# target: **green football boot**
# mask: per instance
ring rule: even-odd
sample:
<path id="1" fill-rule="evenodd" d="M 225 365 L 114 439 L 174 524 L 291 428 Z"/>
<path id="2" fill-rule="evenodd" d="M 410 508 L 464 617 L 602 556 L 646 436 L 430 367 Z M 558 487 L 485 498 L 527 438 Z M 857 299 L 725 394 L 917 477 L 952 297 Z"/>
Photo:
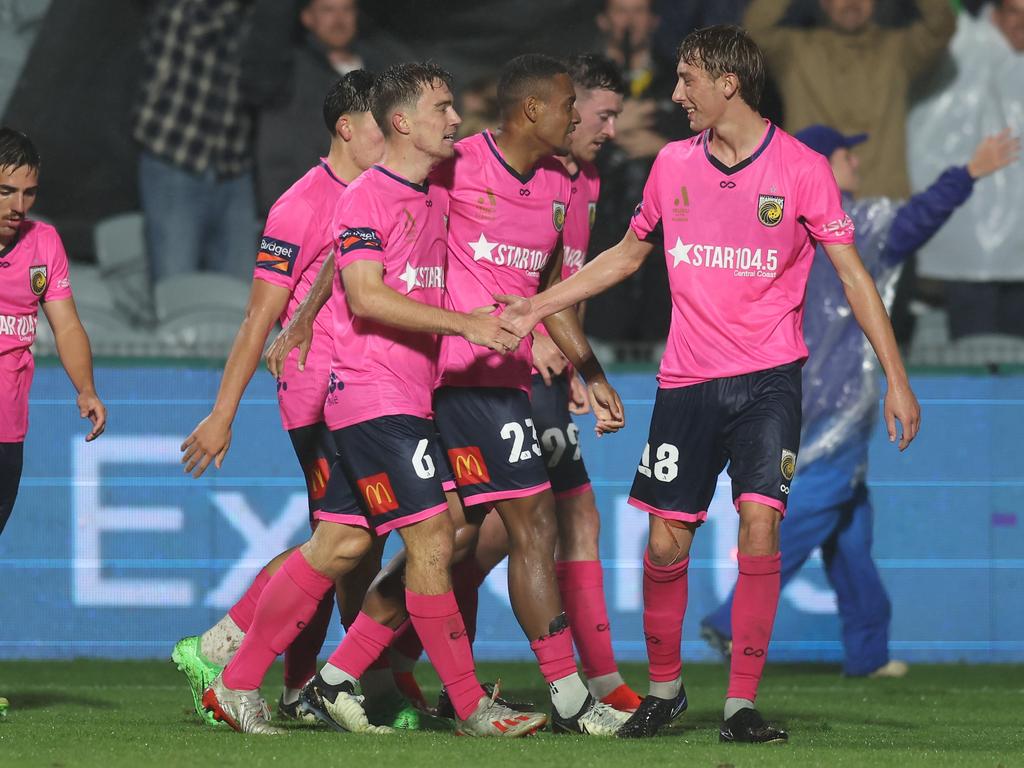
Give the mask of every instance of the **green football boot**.
<path id="1" fill-rule="evenodd" d="M 454 725 L 452 721 L 429 714 L 415 707 L 411 701 L 398 694 L 394 694 L 365 700 L 364 705 L 369 722 L 374 725 L 385 726 L 400 730 L 425 731 L 453 731 Z"/>
<path id="2" fill-rule="evenodd" d="M 200 636 L 189 636 L 177 641 L 171 655 L 171 660 L 177 665 L 177 669 L 185 674 L 192 694 L 195 711 L 206 724 L 215 727 L 225 727 L 225 723 L 215 720 L 213 713 L 204 709 L 202 702 L 204 692 L 224 668 L 207 660 L 200 652 Z"/>

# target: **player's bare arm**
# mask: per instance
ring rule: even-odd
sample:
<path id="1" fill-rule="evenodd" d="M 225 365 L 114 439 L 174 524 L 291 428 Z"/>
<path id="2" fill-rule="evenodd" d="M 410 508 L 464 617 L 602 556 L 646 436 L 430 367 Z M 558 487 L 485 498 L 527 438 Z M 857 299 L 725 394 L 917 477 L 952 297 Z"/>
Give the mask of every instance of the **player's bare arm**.
<path id="1" fill-rule="evenodd" d="M 920 425 L 920 407 L 910 385 L 895 339 L 891 323 L 873 280 L 863 265 L 855 246 L 848 244 L 825 244 L 824 248 L 843 283 L 845 294 L 856 319 L 870 342 L 885 373 L 888 385 L 884 403 L 884 416 L 890 443 L 897 440 L 897 420 L 902 426 L 902 433 L 899 437 L 899 450 L 904 450 L 917 435 Z"/>
<path id="2" fill-rule="evenodd" d="M 313 325 L 315 318 L 332 294 L 335 263 L 332 255 L 328 255 L 321 266 L 316 278 L 305 298 L 300 302 L 288 323 L 277 336 L 265 354 L 267 368 L 275 378 L 279 378 L 283 371 L 284 363 L 292 349 L 299 348 L 298 370 L 303 371 L 313 337 Z"/>
<path id="3" fill-rule="evenodd" d="M 258 365 L 263 347 L 274 324 L 286 307 L 290 294 L 289 289 L 256 279 L 253 283 L 246 312 L 228 357 L 213 409 L 192 431 L 181 445 L 183 470 L 197 478 L 203 474 L 212 462 L 219 470 L 230 446 L 232 423 L 242 396 Z"/>
<path id="4" fill-rule="evenodd" d="M 93 375 L 92 356 L 90 342 L 78 315 L 74 299 L 69 298 L 43 302 L 42 307 L 52 331 L 61 363 L 78 394 L 77 403 L 81 417 L 89 419 L 93 427 L 85 439 L 88 443 L 104 432 L 107 417 L 106 408 L 96 393 Z"/>
<path id="5" fill-rule="evenodd" d="M 351 311 L 357 316 L 408 331 L 462 336 L 471 342 L 503 354 L 515 349 L 521 340 L 509 328 L 510 324 L 499 316 L 492 315 L 493 306 L 481 307 L 471 313 L 455 312 L 432 306 L 407 298 L 383 283 L 383 266 L 378 261 L 355 261 L 344 267 L 341 274 L 346 297 Z"/>
<path id="6" fill-rule="evenodd" d="M 619 243 L 603 252 L 574 275 L 531 298 L 525 298 L 507 295 L 496 295 L 496 300 L 508 305 L 501 316 L 509 321 L 514 332 L 521 337 L 530 332 L 536 324 L 545 318 L 594 296 L 623 281 L 639 269 L 653 248 L 652 244 L 639 239 L 630 229 Z"/>

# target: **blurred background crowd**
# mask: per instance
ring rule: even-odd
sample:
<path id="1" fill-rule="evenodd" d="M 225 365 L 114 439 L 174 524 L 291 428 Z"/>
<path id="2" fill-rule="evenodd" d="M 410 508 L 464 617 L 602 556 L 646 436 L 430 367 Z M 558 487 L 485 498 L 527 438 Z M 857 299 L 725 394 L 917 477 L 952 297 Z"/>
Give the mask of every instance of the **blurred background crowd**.
<path id="1" fill-rule="evenodd" d="M 590 51 L 605 53 L 622 67 L 629 91 L 614 137 L 598 159 L 603 184 L 590 256 L 621 239 L 654 157 L 665 143 L 689 135 L 683 113 L 673 102 L 676 45 L 691 29 L 718 22 L 745 25 L 766 52 L 770 81 L 761 112 L 792 133 L 819 123 L 865 139 L 849 149 L 857 182 L 843 188 L 857 200 L 901 200 L 929 186 L 946 167 L 967 165 L 984 138 L 1005 130 L 1018 137 L 1024 132 L 1024 0 L 515 0 L 362 0 L 166 0 L 84 3 L 67 0 L 0 0 L 0 122 L 31 134 L 43 156 L 40 200 L 34 212 L 58 226 L 74 262 L 72 277 L 80 312 L 98 355 L 226 355 L 245 304 L 262 220 L 274 200 L 328 149 L 320 112 L 324 92 L 339 75 L 359 67 L 377 70 L 400 60 L 432 58 L 454 73 L 465 135 L 496 124 L 495 79 L 499 67 L 514 55 L 532 50 L 561 56 Z M 907 262 L 891 296 L 898 335 L 913 364 L 1024 364 L 1024 165 L 1017 163 L 984 180 L 944 227 Z M 586 331 L 614 360 L 656 360 L 668 327 L 669 301 L 664 259 L 652 258 L 633 278 L 592 302 Z M 39 352 L 52 342 L 40 332 Z"/>

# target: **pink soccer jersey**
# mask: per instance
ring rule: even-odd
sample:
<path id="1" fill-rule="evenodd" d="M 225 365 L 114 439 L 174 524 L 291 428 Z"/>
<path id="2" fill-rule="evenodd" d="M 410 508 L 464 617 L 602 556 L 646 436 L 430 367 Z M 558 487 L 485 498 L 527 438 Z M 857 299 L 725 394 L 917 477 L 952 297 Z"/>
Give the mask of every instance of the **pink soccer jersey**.
<path id="1" fill-rule="evenodd" d="M 353 182 L 339 200 L 332 224 L 337 240 L 337 265 L 339 275 L 347 266 L 363 259 L 382 264 L 384 285 L 423 304 L 442 306 L 445 283 L 446 238 L 445 220 L 447 197 L 444 190 L 432 184 L 416 185 L 381 166 L 374 166 Z M 437 374 L 439 343 L 437 335 L 404 331 L 352 315 L 337 276 L 331 300 L 333 307 L 333 356 L 325 410 L 326 422 L 332 430 L 388 415 L 408 415 L 425 418 L 433 417 L 432 393 Z"/>
<path id="2" fill-rule="evenodd" d="M 432 177 L 449 191 L 449 212 L 447 283 L 447 301 L 450 308 L 465 312 L 494 303 L 493 294 L 535 295 L 538 291 L 540 276 L 564 228 L 571 195 L 571 180 L 560 162 L 553 157 L 543 159 L 528 176 L 520 176 L 502 157 L 489 131 L 461 140 L 456 146 L 456 157 L 439 168 Z M 520 388 L 529 393 L 532 355 L 529 337 L 513 353 L 503 356 L 456 336 L 446 336 L 442 342 L 440 385 Z"/>
<path id="3" fill-rule="evenodd" d="M 39 303 L 71 298 L 67 256 L 60 238 L 53 226 L 39 222 L 26 220 L 20 226 L 16 240 L 0 254 L 0 382 L 4 393 L 0 401 L 0 442 L 20 442 L 24 440 L 28 424 L 28 399 L 34 371 L 34 363 L 30 348 L 35 338 Z"/>
<path id="4" fill-rule="evenodd" d="M 596 167 L 592 164 L 582 161 L 577 161 L 578 171 L 571 176 L 571 198 L 562 233 L 563 257 L 561 276 L 563 280 L 578 272 L 586 262 L 591 231 L 596 220 L 596 209 L 600 188 L 600 181 Z M 548 335 L 544 324 L 538 324 L 535 329 L 537 333 Z M 538 373 L 535 367 L 532 373 Z"/>
<path id="5" fill-rule="evenodd" d="M 724 167 L 707 149 L 708 132 L 665 146 L 656 159 L 630 227 L 641 240 L 662 229 L 672 300 L 671 330 L 657 381 L 665 388 L 687 386 L 711 379 L 759 371 L 806 358 L 807 351 L 802 334 L 805 289 L 816 242 L 849 244 L 854 242 L 853 223 L 842 209 L 840 193 L 827 160 L 769 122 L 763 141 L 751 157 L 731 168 Z"/>
<path id="6" fill-rule="evenodd" d="M 271 208 L 261 240 L 253 277 L 288 289 L 292 293 L 280 320 L 282 326 L 288 322 L 299 304 L 308 293 L 324 260 L 333 251 L 332 219 L 337 202 L 346 186 L 332 171 L 324 159 L 312 168 L 283 194 Z M 278 398 L 283 427 L 288 430 L 323 422 L 323 410 L 329 379 L 333 325 L 329 303 L 315 318 L 313 336 L 304 371 L 297 370 L 299 349 L 292 350 L 285 362 L 284 370 L 278 382 Z"/>

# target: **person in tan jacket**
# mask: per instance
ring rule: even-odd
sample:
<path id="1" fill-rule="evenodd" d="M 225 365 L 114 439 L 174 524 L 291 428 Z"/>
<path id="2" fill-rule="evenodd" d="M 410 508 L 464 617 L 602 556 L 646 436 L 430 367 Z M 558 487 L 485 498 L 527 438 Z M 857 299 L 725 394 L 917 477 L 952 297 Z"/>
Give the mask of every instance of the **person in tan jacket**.
<path id="1" fill-rule="evenodd" d="M 875 0 L 819 0 L 828 25 L 809 28 L 780 26 L 789 3 L 779 0 L 752 0 L 744 19 L 745 26 L 764 52 L 770 70 L 779 87 L 784 105 L 785 129 L 792 133 L 816 123 L 831 125 L 846 134 L 868 133 L 870 137 L 859 153 L 861 159 L 862 195 L 906 198 L 911 192 L 908 178 L 905 139 L 908 89 L 913 79 L 935 64 L 946 48 L 955 30 L 955 16 L 950 0 L 916 0 L 920 18 L 904 28 L 884 28 L 874 22 Z"/>

